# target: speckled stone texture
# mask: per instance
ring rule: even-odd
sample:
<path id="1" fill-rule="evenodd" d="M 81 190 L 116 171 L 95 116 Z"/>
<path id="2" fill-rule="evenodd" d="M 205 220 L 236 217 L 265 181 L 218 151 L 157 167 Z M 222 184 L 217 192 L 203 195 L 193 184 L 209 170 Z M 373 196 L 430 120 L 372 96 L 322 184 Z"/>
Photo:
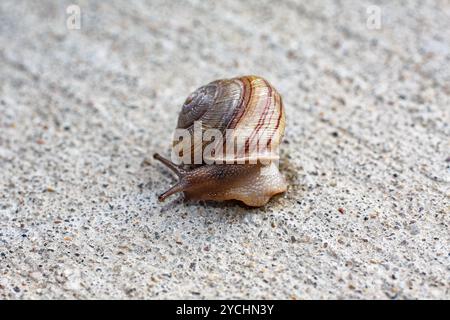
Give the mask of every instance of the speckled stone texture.
<path id="1" fill-rule="evenodd" d="M 174 2 L 72 1 L 81 7 L 81 30 L 68 30 L 66 24 L 68 1 L 0 1 L 0 299 L 33 298 L 280 298 L 284 299 L 369 298 L 383 299 L 450 298 L 450 125 L 450 5 L 448 1 L 276 1 L 178 1 Z M 191 91 L 212 80 L 254 73 L 268 79 L 283 95 L 287 116 L 287 128 L 282 150 L 281 169 L 291 184 L 287 193 L 273 199 L 263 208 L 252 210 L 237 203 L 189 202 L 173 197 L 160 204 L 156 196 L 176 181 L 174 175 L 150 157 L 155 151 L 169 156 L 171 135 L 182 103 Z M 381 10 L 381 29 L 368 29 L 366 8 L 375 3 Z"/>

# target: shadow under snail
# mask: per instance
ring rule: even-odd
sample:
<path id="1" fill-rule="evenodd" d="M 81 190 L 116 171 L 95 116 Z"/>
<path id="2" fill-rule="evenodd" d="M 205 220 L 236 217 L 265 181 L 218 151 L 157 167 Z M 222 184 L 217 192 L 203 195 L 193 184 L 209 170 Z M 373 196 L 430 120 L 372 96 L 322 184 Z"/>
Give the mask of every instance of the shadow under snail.
<path id="1" fill-rule="evenodd" d="M 199 151 L 203 156 L 201 163 L 195 165 L 177 164 L 154 153 L 154 158 L 160 161 L 179 176 L 179 182 L 158 197 L 161 202 L 174 193 L 183 192 L 185 199 L 222 201 L 227 200 L 239 200 L 250 206 L 264 206 L 273 195 L 287 191 L 287 182 L 279 171 L 277 166 L 279 158 L 278 149 L 285 130 L 285 115 L 281 96 L 265 79 L 255 76 L 245 76 L 236 78 L 217 80 L 199 88 L 186 99 L 178 118 L 177 129 L 185 129 L 193 135 L 196 122 L 201 124 L 202 134 L 209 129 L 215 129 L 223 134 L 224 140 L 201 141 L 197 144 L 195 139 L 174 140 L 174 145 L 188 149 L 194 154 Z M 244 141 L 240 144 L 227 148 L 227 142 L 237 140 Z M 208 145 L 213 151 L 208 155 L 203 155 Z"/>

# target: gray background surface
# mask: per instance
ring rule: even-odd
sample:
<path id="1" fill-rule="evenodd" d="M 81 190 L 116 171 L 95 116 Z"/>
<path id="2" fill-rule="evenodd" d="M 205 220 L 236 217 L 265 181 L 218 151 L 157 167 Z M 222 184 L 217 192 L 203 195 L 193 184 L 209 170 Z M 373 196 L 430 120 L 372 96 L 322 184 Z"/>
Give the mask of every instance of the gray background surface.
<path id="1" fill-rule="evenodd" d="M 72 1 L 81 7 L 81 30 L 66 29 L 66 1 L 0 1 L 0 298 L 272 298 L 295 299 L 324 298 L 450 298 L 449 242 L 450 182 L 450 3 L 446 1 L 391 1 L 375 2 L 381 9 L 381 28 L 373 31 L 367 27 L 367 9 L 374 1 L 184 1 L 164 2 Z M 282 149 L 281 169 L 290 183 L 289 191 L 262 208 L 252 210 L 235 203 L 184 203 L 178 196 L 159 204 L 156 197 L 176 179 L 150 156 L 156 151 L 169 156 L 171 135 L 182 103 L 191 91 L 213 80 L 254 73 L 265 77 L 283 94 L 287 115 L 287 130 Z"/>

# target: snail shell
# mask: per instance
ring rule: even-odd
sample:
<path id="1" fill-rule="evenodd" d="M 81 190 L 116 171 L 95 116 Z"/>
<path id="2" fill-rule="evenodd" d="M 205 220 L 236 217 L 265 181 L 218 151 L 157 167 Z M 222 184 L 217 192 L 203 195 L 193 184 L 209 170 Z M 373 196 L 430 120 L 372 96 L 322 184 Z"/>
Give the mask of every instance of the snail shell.
<path id="1" fill-rule="evenodd" d="M 231 139 L 236 142 L 237 150 L 233 152 L 220 152 L 216 155 L 205 155 L 203 160 L 218 163 L 236 163 L 262 161 L 278 160 L 278 148 L 285 131 L 285 116 L 281 96 L 265 79 L 255 76 L 246 76 L 237 78 L 214 81 L 194 91 L 186 100 L 179 115 L 177 129 L 187 129 L 193 134 L 195 121 L 201 121 L 203 133 L 210 129 L 217 129 L 221 131 L 224 137 L 223 141 L 224 145 Z M 190 145 L 178 146 L 184 150 L 191 148 L 191 154 L 203 154 L 204 148 L 211 142 L 207 141 L 195 145 L 193 139 L 189 141 L 173 141 L 174 146 L 180 143 Z M 226 149 L 226 146 L 210 146 L 211 149 Z M 231 129 L 229 135 L 225 135 L 226 129 Z M 245 140 L 240 139 L 245 136 Z"/>
<path id="2" fill-rule="evenodd" d="M 230 79 L 217 80 L 199 88 L 189 95 L 184 104 L 178 118 L 177 129 L 186 129 L 193 136 L 196 125 L 201 122 L 202 133 L 214 128 L 223 134 L 224 140 L 202 141 L 198 142 L 194 139 L 173 140 L 173 146 L 183 150 L 190 150 L 192 155 L 199 154 L 204 155 L 201 163 L 189 170 L 162 157 L 158 153 L 153 156 L 159 160 L 178 175 L 181 180 L 159 197 L 161 201 L 172 194 L 183 191 L 186 199 L 223 201 L 233 199 L 239 200 L 250 206 L 261 206 L 267 203 L 273 195 L 286 191 L 287 187 L 286 181 L 279 171 L 276 162 L 279 158 L 278 149 L 285 130 L 285 116 L 281 97 L 275 88 L 265 79 L 255 76 L 244 76 Z M 238 141 L 231 153 L 227 148 L 229 141 Z M 210 154 L 203 152 L 208 145 L 214 152 Z M 225 152 L 215 152 L 218 150 L 225 150 Z"/>

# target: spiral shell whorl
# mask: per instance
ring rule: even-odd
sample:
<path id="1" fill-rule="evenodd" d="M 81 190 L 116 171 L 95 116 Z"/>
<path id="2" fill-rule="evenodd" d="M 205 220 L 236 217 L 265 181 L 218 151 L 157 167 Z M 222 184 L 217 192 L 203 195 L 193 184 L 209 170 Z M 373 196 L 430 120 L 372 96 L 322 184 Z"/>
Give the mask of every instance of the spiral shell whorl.
<path id="1" fill-rule="evenodd" d="M 186 129 L 193 125 L 195 121 L 201 120 L 201 118 L 208 110 L 210 106 L 214 103 L 218 89 L 217 84 L 211 83 L 201 87 L 189 95 L 189 96 L 184 103 L 178 119 L 177 129 L 178 128 Z"/>

